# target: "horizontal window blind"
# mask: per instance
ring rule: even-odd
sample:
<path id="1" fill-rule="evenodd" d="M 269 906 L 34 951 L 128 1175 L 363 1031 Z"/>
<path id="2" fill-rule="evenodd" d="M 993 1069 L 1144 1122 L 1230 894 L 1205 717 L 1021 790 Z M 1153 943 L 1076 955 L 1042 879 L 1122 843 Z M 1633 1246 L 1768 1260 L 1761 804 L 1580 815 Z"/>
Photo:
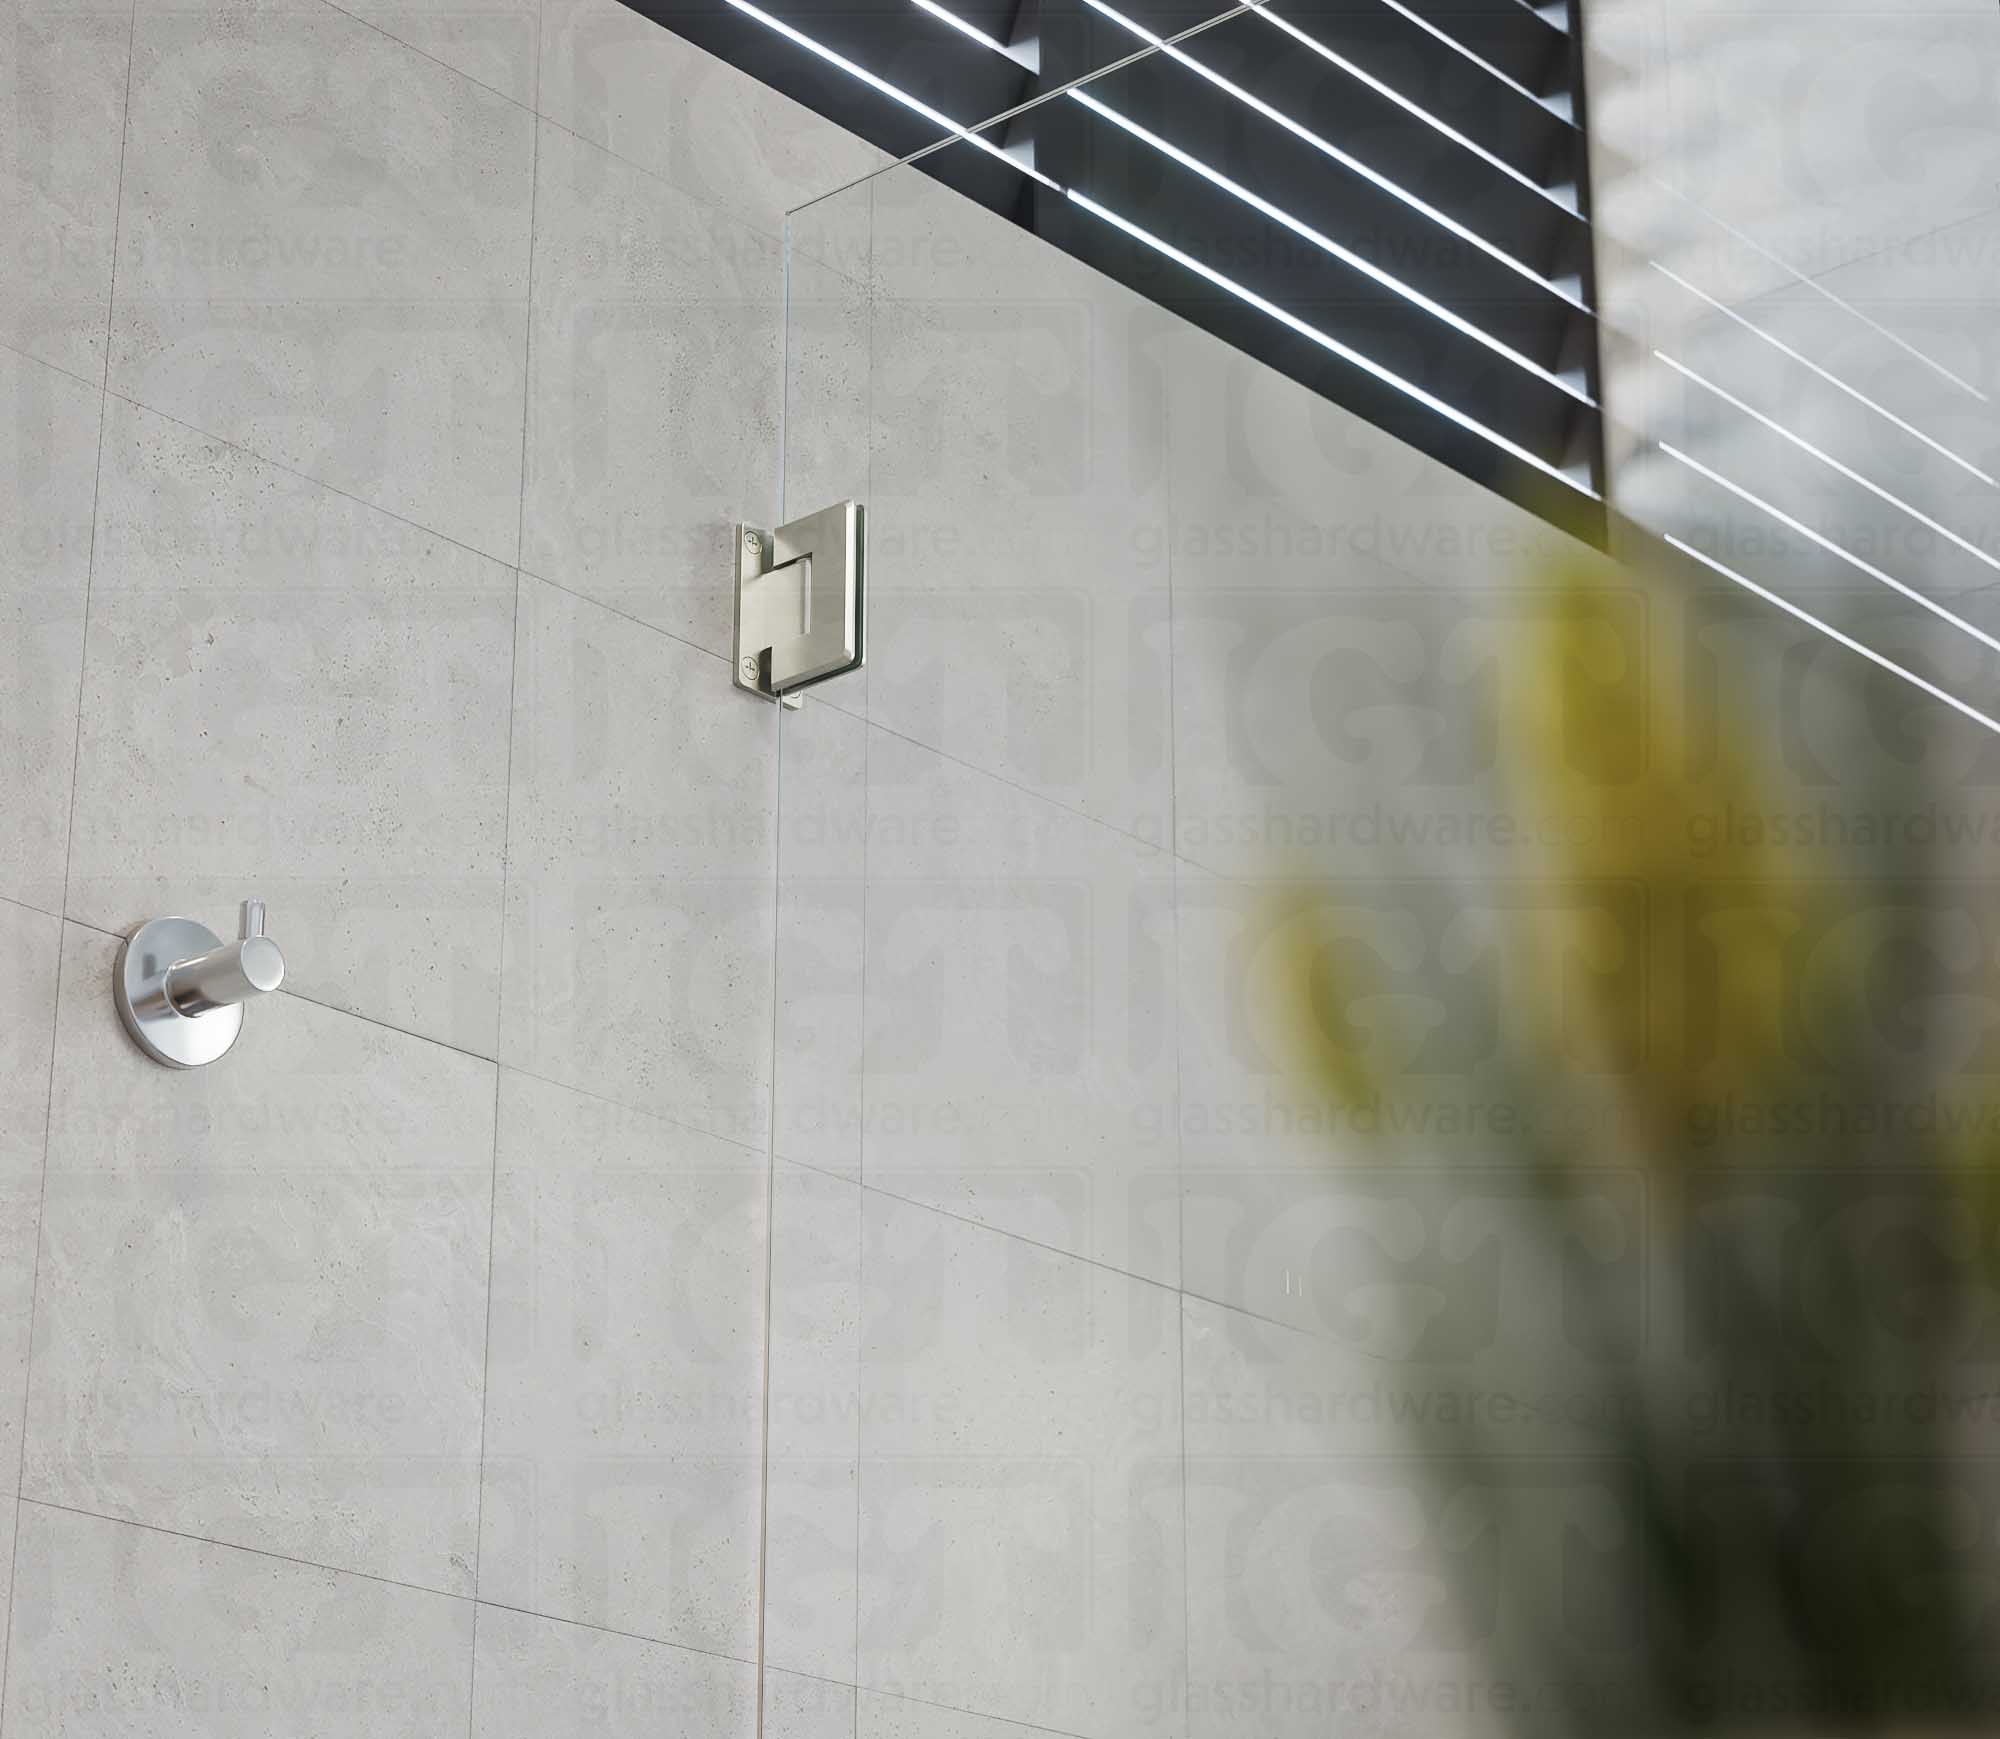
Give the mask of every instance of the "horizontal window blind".
<path id="1" fill-rule="evenodd" d="M 978 150 L 961 142 L 922 157 L 924 170 L 1460 471 L 1587 537 L 1602 537 L 1602 449 L 1579 26 L 1574 0 L 1264 0 L 1220 10 L 1206 0 L 637 0 L 637 9 L 901 158 L 976 127 Z"/>

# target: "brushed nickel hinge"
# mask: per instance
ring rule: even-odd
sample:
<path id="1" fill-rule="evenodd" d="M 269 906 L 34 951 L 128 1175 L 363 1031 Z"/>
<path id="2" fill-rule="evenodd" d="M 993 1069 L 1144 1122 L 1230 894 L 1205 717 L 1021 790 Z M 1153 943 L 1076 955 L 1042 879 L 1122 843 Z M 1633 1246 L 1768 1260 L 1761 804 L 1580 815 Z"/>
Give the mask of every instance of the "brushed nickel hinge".
<path id="1" fill-rule="evenodd" d="M 768 531 L 745 524 L 737 527 L 737 605 L 733 667 L 736 686 L 796 708 L 802 690 L 860 667 L 864 661 L 865 605 L 865 511 L 849 500 Z"/>

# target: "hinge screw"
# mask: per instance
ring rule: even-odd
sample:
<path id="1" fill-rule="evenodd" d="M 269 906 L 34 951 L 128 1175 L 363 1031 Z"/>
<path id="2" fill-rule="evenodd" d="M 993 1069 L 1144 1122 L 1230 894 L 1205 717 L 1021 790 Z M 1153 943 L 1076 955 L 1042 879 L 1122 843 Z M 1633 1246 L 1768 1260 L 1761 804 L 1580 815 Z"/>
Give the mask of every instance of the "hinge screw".
<path id="1" fill-rule="evenodd" d="M 744 544 L 746 549 L 753 553 L 758 552 L 761 548 L 761 541 L 759 535 L 753 531 L 744 533 Z"/>
<path id="2" fill-rule="evenodd" d="M 759 659 L 754 656 L 745 656 L 740 661 L 741 674 L 745 680 L 754 682 L 758 680 L 759 674 Z"/>

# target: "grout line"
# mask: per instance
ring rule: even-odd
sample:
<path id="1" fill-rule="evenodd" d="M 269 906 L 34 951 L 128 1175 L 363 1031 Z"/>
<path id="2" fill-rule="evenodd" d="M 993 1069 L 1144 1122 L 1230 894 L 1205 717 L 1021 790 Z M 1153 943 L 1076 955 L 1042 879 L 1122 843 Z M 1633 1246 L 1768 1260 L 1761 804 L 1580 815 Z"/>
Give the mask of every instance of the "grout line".
<path id="1" fill-rule="evenodd" d="M 510 568 L 516 564 L 378 503 L 243 442 L 224 436 L 118 389 L 105 388 L 107 396 L 182 428 L 202 439 L 241 454 L 343 500 L 347 500 L 435 540 L 463 550 L 501 569 Z"/>
<path id="2" fill-rule="evenodd" d="M 525 281 L 523 397 L 519 479 L 517 491 L 517 520 L 514 565 L 517 576 L 517 612 L 518 616 L 518 576 L 525 551 L 525 514 L 529 476 L 530 431 L 534 398 L 534 265 L 538 242 L 539 150 L 541 132 L 538 118 L 532 130 L 528 252 Z"/>
<path id="3" fill-rule="evenodd" d="M 93 379 L 65 366 L 52 362 L 0 337 L 0 349 L 23 360 L 47 369 L 99 393 L 104 391 L 103 379 Z"/>
<path id="4" fill-rule="evenodd" d="M 65 921 L 63 913 L 59 910 L 53 910 L 15 896 L 0 894 L 0 904 L 11 906 L 23 911 L 55 919 L 60 923 Z"/>
<path id="5" fill-rule="evenodd" d="M 1062 814 L 1139 845 L 1159 857 L 1172 856 L 1170 847 L 1118 825 L 953 753 L 871 719 L 864 720 L 870 730 L 897 739 L 939 759 L 999 784 Z"/>
<path id="6" fill-rule="evenodd" d="M 114 195 L 114 219 L 104 325 L 104 351 L 97 389 L 99 414 L 90 533 L 87 550 L 73 722 L 71 785 L 66 822 L 61 904 L 67 909 L 75 837 L 84 694 L 88 667 L 91 598 L 102 497 L 102 472 L 108 414 L 108 384 L 116 290 L 116 271 L 122 215 L 122 194 L 136 38 L 137 0 L 133 0 L 128 21 L 127 66 L 120 126 L 120 152 Z M 62 966 L 65 944 L 62 918 L 58 917 L 53 1005 L 50 1014 L 50 1060 L 45 1087 L 41 1169 L 38 1181 L 35 1248 L 31 1266 L 27 1348 L 22 1383 L 21 1428 L 14 1488 L 14 1534 L 9 1563 L 7 1635 L 0 1642 L 0 1720 L 4 1720 L 5 1696 L 11 1665 L 14 1575 L 18 1562 L 22 1492 L 24 1487 L 41 1252 L 46 1232 L 48 1160 L 53 1126 L 55 1076 L 59 1054 Z"/>
<path id="7" fill-rule="evenodd" d="M 479 77 L 447 61 L 416 43 L 397 35 L 379 23 L 356 12 L 336 0 L 324 0 L 330 9 L 462 80 L 518 109 L 522 109 L 531 114 L 536 112 L 533 103 L 524 104 L 520 99 Z M 534 45 L 534 56 L 538 62 L 540 42 L 538 29 Z M 537 78 L 536 100 L 540 97 Z"/>
<path id="8" fill-rule="evenodd" d="M 528 476 L 529 429 L 533 399 L 534 262 L 538 219 L 540 120 L 531 113 L 531 163 L 524 330 L 522 427 L 518 484 L 512 631 L 510 635 L 506 763 L 502 791 L 500 891 L 498 914 L 495 1050 L 500 1051 L 505 1020 L 508 883 L 512 829 L 513 761 L 517 730 L 522 588 L 520 558 L 523 550 Z M 482 1356 L 481 1409 L 473 1551 L 474 1602 L 467 1700 L 467 1736 L 473 1739 L 477 1714 L 478 1595 L 483 1556 L 484 1513 L 493 1321 L 493 1286 L 498 1214 L 498 1170 L 503 1121 L 501 1096 L 504 1074 L 496 1056 L 494 1067 L 494 1123 L 490 1181 L 485 1316 Z M 541 4 L 537 1 L 534 41 L 535 87 L 539 96 L 541 44 Z"/>
<path id="9" fill-rule="evenodd" d="M 121 116 L 120 152 L 114 192 L 114 222 L 109 262 L 103 365 L 98 385 L 108 391 L 115 309 L 117 270 L 122 228 L 122 192 L 130 128 L 130 113 L 136 45 L 137 0 L 132 0 L 130 19 L 128 25 L 127 70 Z"/>
<path id="10" fill-rule="evenodd" d="M 517 573 L 644 629 L 672 643 L 716 660 L 728 671 L 730 659 L 718 652 L 519 563 L 509 564 L 501 558 L 266 455 L 113 389 L 107 395 L 246 456 L 437 540 L 463 550 L 501 568 L 513 567 Z M 1120 826 L 939 747 L 844 707 L 834 709 L 952 764 L 967 769 L 1056 810 L 1138 844 L 1160 855 L 1171 855 L 1171 847 Z"/>
<path id="11" fill-rule="evenodd" d="M 889 1690 L 793 1668 L 779 1667 L 771 1669 L 791 1677 L 855 1693 L 860 1692 L 913 1706 L 969 1716 L 976 1720 L 1031 1733 L 1051 1735 L 1053 1739 L 1088 1739 L 1071 1731 L 989 1714 L 963 1706 L 918 1696 L 905 1690 Z"/>
<path id="12" fill-rule="evenodd" d="M 554 579 L 522 564 L 518 571 L 528 578 L 654 634 L 674 644 L 718 660 L 727 672 L 732 668 L 726 655 L 648 621 L 602 599 L 576 589 L 574 585 Z"/>
<path id="13" fill-rule="evenodd" d="M 287 986 L 271 994 L 290 998 L 327 1012 L 374 1026 L 416 1043 L 433 1046 L 473 1061 L 557 1088 L 625 1113 L 734 1148 L 756 1158 L 761 1151 L 748 1142 L 645 1107 L 620 1100 L 496 1056 L 401 1026 Z M 50 917 L 110 941 L 124 941 L 125 934 L 82 918 L 51 912 L 0 896 L 0 901 Z"/>
<path id="14" fill-rule="evenodd" d="M 1177 1292 L 1174 1308 L 1177 1334 L 1177 1379 L 1176 1407 L 1179 1418 L 1181 1485 L 1180 1491 L 1182 1548 L 1181 1577 L 1183 1600 L 1183 1673 L 1181 1712 L 1184 1722 L 1192 1700 L 1192 1653 L 1191 1580 L 1188 1512 L 1189 1468 L 1187 1441 L 1188 1388 L 1187 1381 L 1186 1335 L 1187 1317 L 1186 1294 Z"/>
<path id="15" fill-rule="evenodd" d="M 63 904 L 66 912 L 70 902 L 80 765 L 84 694 L 88 669 L 91 606 L 99 525 L 102 515 L 102 474 L 109 414 L 109 373 L 116 292 L 117 263 L 122 224 L 122 189 L 129 125 L 133 62 L 135 54 L 137 0 L 132 0 L 131 20 L 128 26 L 127 70 L 114 208 L 114 219 L 104 333 L 104 360 L 99 383 L 99 420 L 90 535 L 87 552 L 72 753 L 71 785 L 64 851 Z"/>
<path id="16" fill-rule="evenodd" d="M 40 1498 L 21 1497 L 21 1504 L 119 1527 L 126 1527 L 215 1549 L 285 1563 L 322 1574 L 368 1582 L 434 1598 L 454 1601 L 476 1608 L 482 1606 L 543 1621 L 721 1661 L 748 1668 L 755 1664 L 746 1658 L 715 1649 L 595 1623 L 495 1600 L 481 1600 L 467 1594 L 252 1546 Z"/>
<path id="17" fill-rule="evenodd" d="M 776 1154 L 778 1137 L 780 988 L 782 983 L 784 758 L 788 709 L 778 705 L 774 724 L 775 750 L 772 822 L 772 904 L 773 916 L 765 1162 L 765 1248 L 759 1436 L 759 1507 L 756 1591 L 756 1677 L 753 1733 L 763 1739 L 766 1721 L 767 1624 L 770 1577 L 771 1403 L 777 1252 Z M 785 522 L 788 474 L 788 444 L 791 431 L 793 254 L 788 219 L 781 249 L 780 385 L 773 526 Z"/>
<path id="18" fill-rule="evenodd" d="M 28 1439 L 27 1426 L 32 1383 L 35 1307 L 39 1284 L 40 1254 L 46 1216 L 46 1191 L 49 1149 L 53 1127 L 53 1093 L 59 1040 L 62 987 L 63 936 L 59 919 L 55 952 L 54 988 L 50 1013 L 50 1059 L 45 1092 L 44 1125 L 36 1217 L 36 1241 L 32 1260 L 28 1321 L 29 1336 L 21 1386 L 20 1429 L 13 1497 L 14 1535 L 10 1546 L 8 1580 L 0 1595 L 6 1602 L 7 1623 L 0 1637 L 0 1721 L 4 1721 L 6 1691 L 11 1670 L 11 1648 L 20 1534 L 20 1515 Z"/>
<path id="19" fill-rule="evenodd" d="M 892 1189 L 780 1154 L 776 1157 L 783 1164 L 902 1205 L 918 1208 L 954 1222 L 1080 1264 L 1110 1275 L 1168 1293 L 1180 1292 L 1181 1288 L 1169 1282 L 1114 1265 L 1103 1260 L 1054 1245 Z"/>
<path id="20" fill-rule="evenodd" d="M 475 1597 L 472 1605 L 468 1661 L 467 1726 L 468 1739 L 473 1739 L 476 1719 L 476 1680 L 478 1635 L 480 1604 Z"/>
<path id="21" fill-rule="evenodd" d="M 1175 487 L 1174 376 L 1167 370 L 1161 404 L 1162 511 L 1167 531 L 1165 556 L 1167 601 L 1167 695 L 1166 738 L 1168 827 L 1165 846 L 1171 870 L 1172 936 L 1169 983 L 1164 989 L 1165 1001 L 1173 1016 L 1175 1173 L 1175 1274 L 1177 1288 L 1187 1269 L 1186 1204 L 1184 1050 L 1181 992 L 1182 942 L 1182 879 L 1179 856 L 1178 773 L 1179 710 L 1176 690 L 1179 604 L 1175 586 L 1175 534 L 1178 512 Z"/>
<path id="22" fill-rule="evenodd" d="M 638 159 L 625 156 L 604 141 L 592 137 L 541 111 L 541 21 L 538 7 L 534 51 L 534 95 L 529 104 L 470 73 L 333 0 L 323 0 L 329 9 L 461 80 L 541 122 L 545 122 L 714 212 L 770 238 L 781 232 L 743 211 L 693 188 Z M 763 82 L 640 12 L 636 16 L 652 24 L 678 44 L 752 83 Z M 838 128 L 837 124 L 809 111 L 828 126 Z M 842 127 L 838 129 L 857 139 L 861 137 Z M 790 213 L 780 213 L 780 225 Z"/>
<path id="23" fill-rule="evenodd" d="M 749 1659 L 722 1651 L 566 1617 L 494 1600 L 480 1600 L 477 1605 L 571 1627 L 726 1662 L 752 1669 L 755 1663 Z"/>
<path id="24" fill-rule="evenodd" d="M 196 1543 L 229 1552 L 239 1552 L 331 1575 L 349 1577 L 441 1599 L 472 1603 L 471 1595 L 343 1566 L 327 1564 L 287 1553 L 242 1544 L 68 1504 L 23 1495 L 21 1504 Z"/>
<path id="25" fill-rule="evenodd" d="M 782 943 L 782 823 L 785 708 L 776 707 L 773 830 L 773 943 L 767 1096 L 768 1130 L 765 1160 L 765 1241 L 759 1435 L 759 1514 L 756 1589 L 756 1639 L 755 1734 L 762 1739 L 765 1722 L 764 1678 L 767 1659 L 766 1636 L 769 1578 L 770 1442 L 777 1228 L 776 1223 L 776 1152 L 778 1101 L 778 1035 L 780 966 Z"/>
<path id="26" fill-rule="evenodd" d="M 1187 1287 L 1184 1281 L 1171 1283 L 1037 1240 L 1018 1232 L 944 1208 L 932 1202 L 789 1156 L 780 1154 L 777 1162 L 905 1206 L 914 1207 L 989 1234 L 1081 1264 L 1116 1277 L 1232 1313 L 1267 1326 L 1353 1350 L 1350 1343 L 1339 1337 L 1261 1312 L 1253 1307 Z M 1387 1368 L 1397 1362 L 1383 1357 L 1379 1362 Z"/>
<path id="27" fill-rule="evenodd" d="M 859 1114 L 855 1153 L 856 1217 L 855 1312 L 856 1326 L 854 1452 L 854 1544 L 852 1586 L 854 1642 L 852 1672 L 858 1683 L 861 1657 L 861 1580 L 863 1441 L 868 1310 L 865 1265 L 867 1234 L 865 1198 L 869 1023 L 868 989 L 869 927 L 869 845 L 871 830 L 871 724 L 863 723 L 860 963 L 858 978 L 860 1053 L 856 1071 L 856 1096 Z M 870 429 L 873 425 L 873 296 L 870 300 Z"/>
<path id="28" fill-rule="evenodd" d="M 483 1511 L 493 1323 L 493 1280 L 497 1225 L 498 1158 L 503 1124 L 501 1098 L 503 1069 L 494 1062 L 493 1101 L 494 1115 L 489 1186 L 488 1238 L 482 1368 L 480 1434 L 476 1470 L 475 1525 L 473 1541 L 474 1650 L 468 1685 L 468 1739 L 471 1735 L 476 1706 L 477 1601 L 483 1546 Z M 510 666 L 507 774 L 504 782 L 500 914 L 501 948 L 504 956 L 506 918 L 507 840 L 511 825 L 511 810 L 514 703 L 518 672 L 520 577 L 517 568 L 513 634 L 510 638 Z M 498 989 L 504 999 L 504 970 Z"/>
<path id="29" fill-rule="evenodd" d="M 496 1056 L 388 1022 L 376 1016 L 334 1003 L 287 986 L 271 994 L 296 1000 L 329 1013 L 368 1024 L 419 1044 L 432 1046 L 486 1066 L 531 1079 L 590 1100 L 614 1110 L 739 1150 L 754 1159 L 761 1151 L 748 1142 L 627 1101 L 623 1101 Z M 123 941 L 126 935 L 81 918 L 51 912 L 0 896 L 0 901 L 46 916 L 110 941 Z"/>

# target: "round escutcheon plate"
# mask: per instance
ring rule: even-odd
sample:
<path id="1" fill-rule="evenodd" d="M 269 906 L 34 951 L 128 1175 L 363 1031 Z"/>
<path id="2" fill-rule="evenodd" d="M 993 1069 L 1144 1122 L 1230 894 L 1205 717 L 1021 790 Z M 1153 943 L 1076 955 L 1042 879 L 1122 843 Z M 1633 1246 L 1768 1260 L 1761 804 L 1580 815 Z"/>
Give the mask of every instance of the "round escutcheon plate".
<path id="1" fill-rule="evenodd" d="M 205 926 L 188 918 L 168 917 L 145 922 L 123 945 L 114 968 L 114 998 L 121 1020 L 135 1043 L 151 1058 L 170 1067 L 192 1068 L 217 1060 L 231 1048 L 241 1029 L 244 1011 L 240 1005 L 223 1006 L 194 1016 L 180 1014 L 167 1000 L 163 986 L 170 967 L 218 948 L 221 939 Z"/>

